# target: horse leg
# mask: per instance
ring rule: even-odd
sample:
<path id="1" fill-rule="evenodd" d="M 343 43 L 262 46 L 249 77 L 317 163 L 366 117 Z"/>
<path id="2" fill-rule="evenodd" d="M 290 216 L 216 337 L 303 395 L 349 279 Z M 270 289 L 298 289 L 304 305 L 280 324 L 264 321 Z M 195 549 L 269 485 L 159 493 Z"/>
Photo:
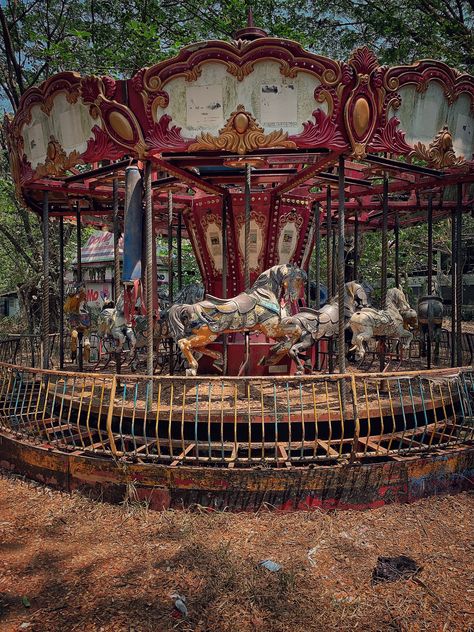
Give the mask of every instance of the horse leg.
<path id="1" fill-rule="evenodd" d="M 298 369 L 296 373 L 298 375 L 303 375 L 305 372 L 305 366 L 302 362 L 300 356 L 301 353 L 304 352 L 312 347 L 314 343 L 314 341 L 311 335 L 307 334 L 306 336 L 303 336 L 302 340 L 296 344 L 293 344 L 290 349 L 289 352 L 290 357 L 296 362 Z"/>
<path id="2" fill-rule="evenodd" d="M 359 332 L 355 337 L 356 356 L 357 360 L 361 361 L 364 359 L 366 351 L 365 350 L 365 343 L 369 341 L 373 336 L 373 331 L 372 327 L 368 327 Z M 353 341 L 354 343 L 354 336 Z"/>
<path id="3" fill-rule="evenodd" d="M 203 326 L 188 338 L 182 338 L 176 342 L 188 362 L 189 366 L 186 370 L 186 374 L 192 376 L 196 376 L 197 372 L 198 364 L 191 351 L 195 349 L 200 353 L 204 353 L 204 348 L 217 337 L 211 332 L 207 326 Z"/>
<path id="4" fill-rule="evenodd" d="M 195 355 L 199 353 L 200 355 L 204 355 L 213 359 L 214 361 L 213 365 L 218 371 L 223 372 L 223 355 L 221 352 L 208 349 L 205 347 L 196 347 L 194 351 Z M 212 342 L 217 338 L 215 337 L 208 342 Z"/>
<path id="5" fill-rule="evenodd" d="M 399 333 L 399 340 L 401 344 L 400 353 L 400 363 L 403 359 L 403 352 L 409 350 L 410 345 L 413 338 L 413 334 L 407 330 L 402 327 Z"/>

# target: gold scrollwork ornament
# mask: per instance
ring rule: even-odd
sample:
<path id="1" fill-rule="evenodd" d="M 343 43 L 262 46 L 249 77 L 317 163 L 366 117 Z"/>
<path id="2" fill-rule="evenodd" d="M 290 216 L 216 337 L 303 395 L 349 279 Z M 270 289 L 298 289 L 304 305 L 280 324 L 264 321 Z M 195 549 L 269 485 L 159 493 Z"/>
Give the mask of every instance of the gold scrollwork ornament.
<path id="1" fill-rule="evenodd" d="M 463 156 L 456 156 L 453 146 L 452 134 L 446 124 L 435 137 L 428 147 L 424 144 L 420 142 L 416 143 L 412 155 L 426 162 L 431 167 L 439 169 L 453 167 L 459 167 L 464 165 L 466 161 Z"/>
<path id="2" fill-rule="evenodd" d="M 197 137 L 195 142 L 188 147 L 188 152 L 201 151 L 228 151 L 242 155 L 257 149 L 274 147 L 285 148 L 296 148 L 296 144 L 288 139 L 288 134 L 281 129 L 265 134 L 264 130 L 250 113 L 246 111 L 244 105 L 239 105 L 235 111 L 231 114 L 224 127 L 219 132 L 219 136 L 214 136 L 210 133 L 204 133 Z"/>

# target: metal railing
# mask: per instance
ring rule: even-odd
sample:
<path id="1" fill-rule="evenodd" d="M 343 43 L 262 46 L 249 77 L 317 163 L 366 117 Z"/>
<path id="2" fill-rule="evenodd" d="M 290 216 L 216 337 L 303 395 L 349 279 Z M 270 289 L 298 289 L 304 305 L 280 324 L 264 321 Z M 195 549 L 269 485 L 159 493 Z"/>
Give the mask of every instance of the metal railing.
<path id="1" fill-rule="evenodd" d="M 287 467 L 321 463 L 329 464 L 369 460 L 385 460 L 442 449 L 471 441 L 474 437 L 474 372 L 470 369 L 449 369 L 409 373 L 357 374 L 296 377 L 255 378 L 114 376 L 106 374 L 48 371 L 4 364 L 0 365 L 0 429 L 32 442 L 66 451 L 94 453 L 116 459 L 166 464 L 177 467 L 181 464 L 233 467 Z"/>
<path id="2" fill-rule="evenodd" d="M 36 335 L 12 334 L 0 337 L 0 361 L 23 366 L 36 367 L 41 366 L 41 337 Z M 115 357 L 115 342 L 109 338 L 102 342 L 94 332 L 89 335 L 91 345 L 91 365 L 104 369 Z M 449 330 L 441 330 L 437 357 L 435 353 L 435 346 L 432 342 L 432 366 L 449 367 L 451 362 L 452 334 Z M 422 354 L 423 346 L 420 340 L 415 338 L 411 345 L 409 353 L 404 353 L 403 369 L 415 369 L 426 364 Z M 464 332 L 461 337 L 461 346 L 462 364 L 466 366 L 474 363 L 474 333 Z M 122 364 L 124 371 L 143 371 L 145 367 L 144 349 L 138 348 L 135 355 L 126 354 Z M 370 371 L 379 366 L 377 341 L 372 340 L 364 361 L 359 366 L 360 370 Z M 155 372 L 165 373 L 169 368 L 170 347 L 167 342 L 161 345 L 161 350 L 156 357 Z M 49 336 L 49 355 L 51 367 L 59 367 L 59 333 L 54 333 Z M 385 358 L 391 370 L 397 370 L 401 363 L 397 358 L 398 350 L 396 341 L 388 340 Z M 65 360 L 68 365 L 70 354 L 70 332 L 65 332 L 64 338 Z M 319 362 L 322 366 L 327 367 L 327 351 L 319 349 Z M 175 372 L 183 369 L 182 358 L 177 356 L 173 358 Z M 337 359 L 337 344 L 333 344 L 333 360 Z"/>

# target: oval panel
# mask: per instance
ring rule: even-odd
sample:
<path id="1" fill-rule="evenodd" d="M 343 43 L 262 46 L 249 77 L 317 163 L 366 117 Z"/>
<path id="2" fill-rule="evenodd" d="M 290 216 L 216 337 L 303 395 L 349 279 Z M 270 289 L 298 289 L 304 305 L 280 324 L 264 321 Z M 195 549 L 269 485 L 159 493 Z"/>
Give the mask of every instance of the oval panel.
<path id="1" fill-rule="evenodd" d="M 363 97 L 359 97 L 356 101 L 354 106 L 353 115 L 353 119 L 354 129 L 358 137 L 362 138 L 367 131 L 369 126 L 370 118 L 370 107 L 368 101 Z"/>
<path id="2" fill-rule="evenodd" d="M 110 112 L 109 118 L 109 123 L 115 132 L 123 139 L 129 142 L 132 142 L 134 138 L 133 130 L 129 122 L 124 115 L 116 111 Z"/>
<path id="3" fill-rule="evenodd" d="M 235 116 L 234 122 L 234 126 L 236 130 L 239 134 L 244 134 L 247 129 L 249 125 L 249 121 L 248 117 L 244 114 L 240 113 Z"/>

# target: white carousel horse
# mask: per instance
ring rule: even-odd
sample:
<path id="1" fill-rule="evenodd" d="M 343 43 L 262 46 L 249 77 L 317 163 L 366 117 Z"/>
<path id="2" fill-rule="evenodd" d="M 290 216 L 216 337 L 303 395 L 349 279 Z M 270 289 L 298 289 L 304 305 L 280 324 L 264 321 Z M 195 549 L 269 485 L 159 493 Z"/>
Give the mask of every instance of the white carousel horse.
<path id="1" fill-rule="evenodd" d="M 115 305 L 113 301 L 104 304 L 97 320 L 98 328 L 98 335 L 101 337 L 111 336 L 116 342 L 116 352 L 122 351 L 124 343 L 128 341 L 130 349 L 133 353 L 136 345 L 136 338 L 131 325 L 127 321 L 124 310 L 124 294 L 122 291 Z"/>
<path id="2" fill-rule="evenodd" d="M 305 307 L 300 310 L 297 314 L 283 318 L 280 324 L 280 332 L 285 336 L 285 340 L 277 343 L 271 350 L 268 358 L 262 358 L 260 364 L 265 365 L 277 364 L 284 355 L 288 354 L 296 363 L 298 368 L 297 374 L 304 374 L 304 366 L 299 355 L 313 346 L 322 337 L 331 338 L 337 335 L 339 330 L 339 314 L 338 295 L 336 294 L 331 301 L 318 310 Z M 368 301 L 366 293 L 362 285 L 354 281 L 345 283 L 344 302 L 344 312 L 345 328 L 348 327 L 349 319 L 359 309 L 367 307 Z"/>
<path id="3" fill-rule="evenodd" d="M 207 355 L 214 359 L 217 367 L 222 363 L 222 353 L 207 349 L 207 345 L 216 340 L 220 334 L 240 332 L 259 331 L 270 337 L 277 338 L 283 337 L 280 333 L 280 320 L 288 315 L 286 306 L 288 301 L 297 300 L 302 292 L 306 278 L 305 272 L 295 266 L 286 264 L 274 266 L 261 274 L 249 290 L 232 299 L 221 299 L 207 295 L 206 300 L 190 305 L 173 305 L 169 310 L 168 320 L 170 332 L 190 366 L 185 372 L 189 375 L 196 375 L 198 364 L 192 352 Z"/>
<path id="4" fill-rule="evenodd" d="M 356 358 L 361 361 L 366 353 L 364 344 L 375 336 L 384 336 L 397 339 L 402 343 L 402 349 L 408 349 L 413 338 L 413 334 L 406 326 L 416 326 L 417 318 L 416 311 L 411 308 L 402 290 L 398 288 L 391 288 L 386 292 L 386 310 L 378 310 L 371 308 L 365 308 L 353 314 L 348 322 L 352 332 L 352 350 L 356 350 Z"/>

